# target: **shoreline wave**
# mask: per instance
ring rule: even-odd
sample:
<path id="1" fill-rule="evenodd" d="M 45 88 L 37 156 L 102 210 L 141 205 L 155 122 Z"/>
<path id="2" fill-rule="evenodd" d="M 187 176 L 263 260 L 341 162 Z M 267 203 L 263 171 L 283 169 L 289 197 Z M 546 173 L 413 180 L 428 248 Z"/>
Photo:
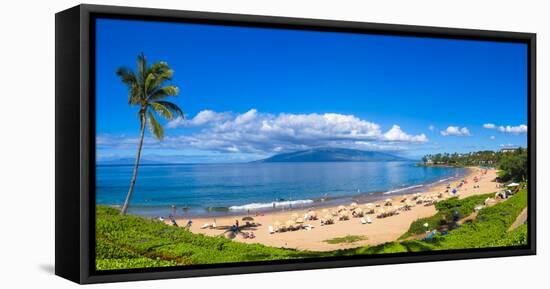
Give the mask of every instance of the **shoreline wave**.
<path id="1" fill-rule="evenodd" d="M 414 185 L 406 187 L 399 188 L 397 189 L 393 189 L 385 192 L 382 194 L 391 194 L 404 191 L 410 190 L 418 188 L 424 187 L 424 184 L 420 184 L 418 185 Z"/>
<path id="2" fill-rule="evenodd" d="M 230 206 L 229 209 L 231 211 L 238 211 L 253 210 L 271 208 L 276 208 L 285 207 L 285 208 L 293 206 L 300 205 L 310 204 L 314 202 L 314 201 L 310 199 L 306 199 L 304 200 L 298 200 L 290 201 L 292 200 L 284 201 L 277 201 L 266 203 L 251 203 L 243 205 L 237 206 Z"/>

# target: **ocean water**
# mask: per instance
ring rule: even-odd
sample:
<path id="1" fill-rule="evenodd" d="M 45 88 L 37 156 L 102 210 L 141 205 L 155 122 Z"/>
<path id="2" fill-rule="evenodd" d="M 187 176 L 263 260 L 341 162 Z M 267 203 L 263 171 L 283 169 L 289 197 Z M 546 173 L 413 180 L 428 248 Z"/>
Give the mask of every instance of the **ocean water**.
<path id="1" fill-rule="evenodd" d="M 172 205 L 176 206 L 178 214 L 200 215 L 223 214 L 291 207 L 307 206 L 316 202 L 322 202 L 353 199 L 374 194 L 380 195 L 422 190 L 426 185 L 462 177 L 467 169 L 439 167 L 417 167 L 414 162 L 331 162 L 329 163 L 264 163 L 145 165 L 139 167 L 137 180 L 130 205 L 130 213 L 153 216 L 170 214 Z M 97 165 L 96 170 L 96 203 L 106 205 L 122 205 L 128 189 L 134 166 Z"/>

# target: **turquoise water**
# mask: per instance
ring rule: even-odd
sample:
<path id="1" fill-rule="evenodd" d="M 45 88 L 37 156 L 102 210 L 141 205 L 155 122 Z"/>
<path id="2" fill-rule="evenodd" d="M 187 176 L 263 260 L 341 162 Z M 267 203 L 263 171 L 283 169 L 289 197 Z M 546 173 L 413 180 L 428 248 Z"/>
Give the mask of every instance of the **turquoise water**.
<path id="1" fill-rule="evenodd" d="M 463 176 L 467 170 L 459 168 L 431 167 L 417 167 L 414 162 L 331 162 L 329 163 L 265 163 L 146 165 L 140 166 L 134 193 L 131 200 L 130 213 L 147 215 L 169 215 L 171 205 L 175 205 L 179 209 L 186 207 L 186 214 L 216 214 L 273 209 L 274 208 L 307 206 L 315 202 L 344 199 L 351 199 L 374 194 L 388 194 L 423 190 L 427 184 Z M 96 166 L 96 204 L 121 205 L 127 192 L 133 168 L 132 166 Z"/>

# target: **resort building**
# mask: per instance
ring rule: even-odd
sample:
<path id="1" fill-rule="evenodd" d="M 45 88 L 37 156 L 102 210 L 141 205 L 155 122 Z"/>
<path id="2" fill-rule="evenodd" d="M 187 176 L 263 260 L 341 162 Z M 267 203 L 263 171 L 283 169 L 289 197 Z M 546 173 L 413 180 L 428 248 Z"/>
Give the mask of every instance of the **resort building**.
<path id="1" fill-rule="evenodd" d="M 502 153 L 514 152 L 520 148 L 516 147 L 503 147 L 501 150 Z"/>

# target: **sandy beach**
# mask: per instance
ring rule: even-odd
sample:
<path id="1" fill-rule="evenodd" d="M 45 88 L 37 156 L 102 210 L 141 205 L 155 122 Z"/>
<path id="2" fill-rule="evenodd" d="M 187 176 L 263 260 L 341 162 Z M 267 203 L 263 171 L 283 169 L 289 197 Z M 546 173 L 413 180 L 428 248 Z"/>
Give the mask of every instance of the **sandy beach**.
<path id="1" fill-rule="evenodd" d="M 271 233 L 268 230 L 269 226 L 273 226 L 277 221 L 284 224 L 287 220 L 291 219 L 293 214 L 303 217 L 308 211 L 315 210 L 321 218 L 323 214 L 322 210 L 336 211 L 337 207 L 322 208 L 311 206 L 304 208 L 283 211 L 265 212 L 251 212 L 250 216 L 254 218 L 254 222 L 261 224 L 256 227 L 242 229 L 241 232 L 253 232 L 256 238 L 248 239 L 238 234 L 233 241 L 248 243 L 260 243 L 268 246 L 316 251 L 325 251 L 357 247 L 367 245 L 374 245 L 395 240 L 408 230 L 412 222 L 420 218 L 428 217 L 436 213 L 434 205 L 416 204 L 409 210 L 399 210 L 397 215 L 384 218 L 377 218 L 376 214 L 368 214 L 363 217 L 373 219 L 371 224 L 362 224 L 359 218 L 352 217 L 348 220 L 340 221 L 336 219 L 334 224 L 321 226 L 321 220 L 305 220 L 303 224 L 314 226 L 311 230 L 300 229 L 302 230 Z M 456 188 L 458 197 L 463 198 L 474 195 L 493 192 L 497 190 L 495 181 L 497 170 L 483 170 L 479 168 L 470 168 L 469 173 L 463 178 L 466 182 L 459 187 L 460 180 L 450 182 L 451 191 Z M 210 224 L 214 223 L 214 218 L 193 218 L 192 232 L 212 236 L 224 235 L 224 229 L 234 224 L 238 220 L 241 225 L 245 223 L 242 219 L 246 214 L 235 216 L 215 217 L 216 228 L 201 229 L 202 224 Z M 431 198 L 442 200 L 452 197 L 451 193 L 446 193 L 448 182 L 443 182 L 430 187 L 415 195 L 391 195 L 392 208 L 396 209 L 406 203 L 415 203 L 412 197 Z M 326 240 L 349 235 L 361 236 L 362 240 L 351 243 L 329 244 Z M 376 212 L 382 208 L 386 208 L 383 201 L 373 202 Z M 178 226 L 185 226 L 187 219 L 177 219 Z M 365 204 L 359 203 L 358 208 L 364 208 Z"/>

